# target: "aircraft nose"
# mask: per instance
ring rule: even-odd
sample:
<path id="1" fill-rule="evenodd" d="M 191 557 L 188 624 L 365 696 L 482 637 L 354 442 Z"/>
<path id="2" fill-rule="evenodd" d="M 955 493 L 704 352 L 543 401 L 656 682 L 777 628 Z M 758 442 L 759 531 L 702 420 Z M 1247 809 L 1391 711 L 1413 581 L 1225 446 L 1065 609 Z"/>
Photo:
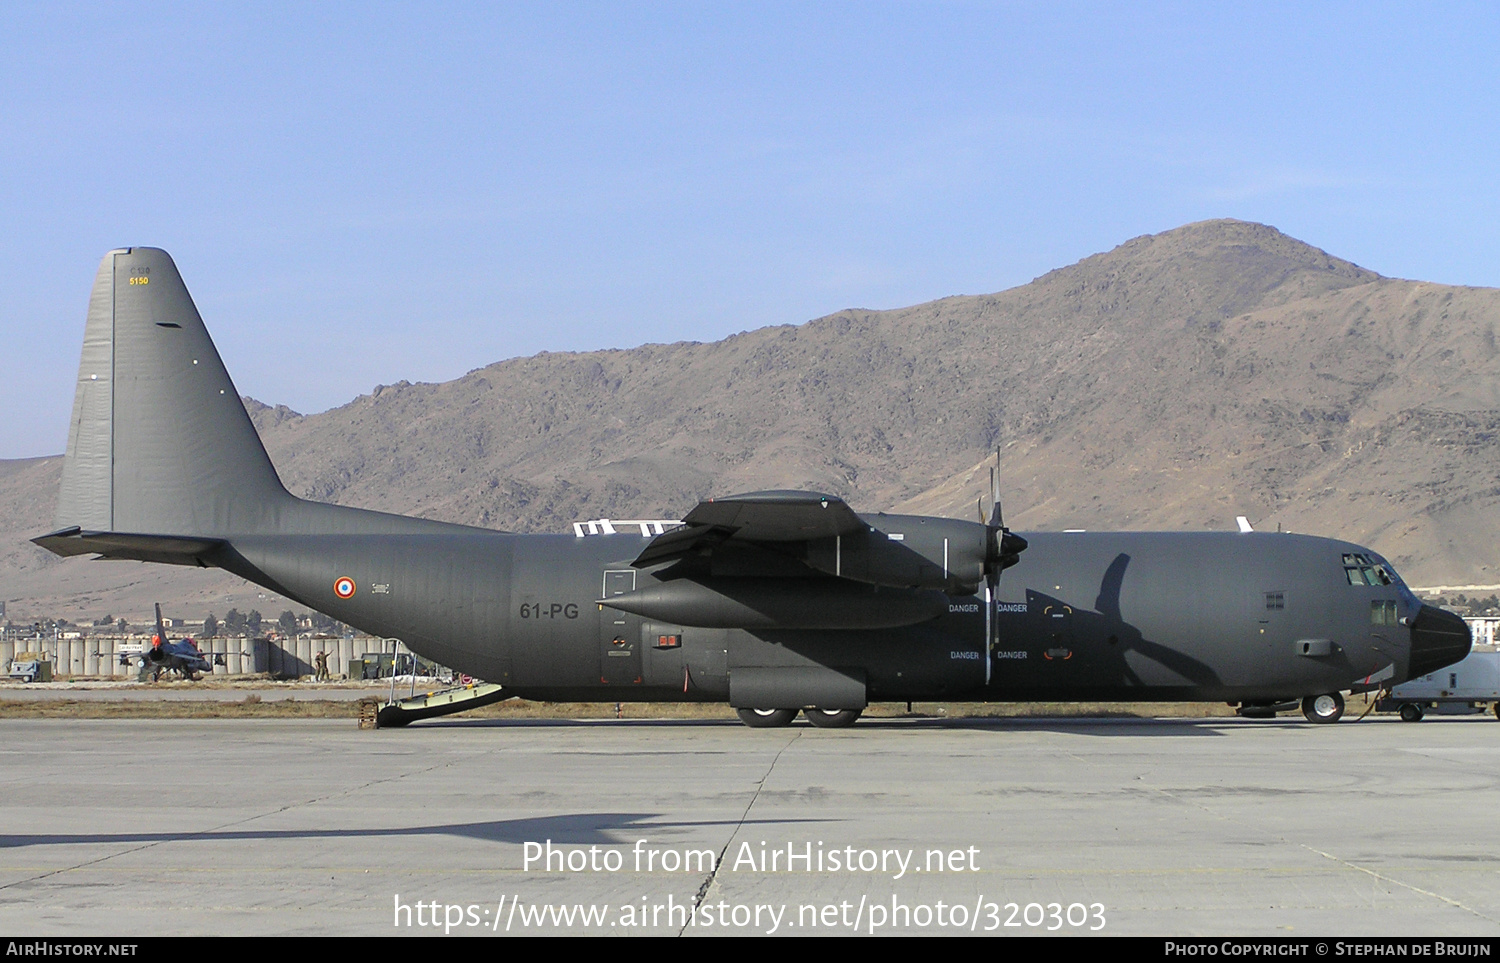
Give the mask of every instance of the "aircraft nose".
<path id="1" fill-rule="evenodd" d="M 1411 651 L 1408 678 L 1417 678 L 1460 661 L 1469 654 L 1472 642 L 1471 633 L 1467 624 L 1461 617 L 1440 608 L 1423 604 L 1411 626 Z"/>

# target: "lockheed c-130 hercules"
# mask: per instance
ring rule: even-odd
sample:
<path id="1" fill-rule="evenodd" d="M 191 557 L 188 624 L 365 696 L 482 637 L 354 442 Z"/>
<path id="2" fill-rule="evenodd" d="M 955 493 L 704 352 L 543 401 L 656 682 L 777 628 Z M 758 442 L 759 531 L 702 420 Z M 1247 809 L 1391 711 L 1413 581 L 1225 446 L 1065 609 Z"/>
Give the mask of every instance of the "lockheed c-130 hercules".
<path id="1" fill-rule="evenodd" d="M 521 535 L 303 500 L 284 489 L 170 256 L 156 248 L 126 248 L 105 255 L 92 290 L 55 530 L 34 540 L 55 553 L 221 568 L 377 636 L 401 638 L 420 655 L 532 699 L 583 701 L 727 701 L 750 726 L 787 725 L 799 711 L 818 726 L 850 725 L 871 701 L 984 700 L 1225 701 L 1252 713 L 1297 699 L 1311 721 L 1334 722 L 1343 713 L 1343 694 L 1384 688 L 1461 660 L 1470 651 L 1470 631 L 1459 617 L 1419 601 L 1382 557 L 1361 546 L 1326 538 L 1263 532 L 1012 533 L 1002 522 L 997 496 L 989 521 L 855 512 L 837 496 L 797 491 L 758 492 L 702 501 L 678 523 L 557 535 Z"/>

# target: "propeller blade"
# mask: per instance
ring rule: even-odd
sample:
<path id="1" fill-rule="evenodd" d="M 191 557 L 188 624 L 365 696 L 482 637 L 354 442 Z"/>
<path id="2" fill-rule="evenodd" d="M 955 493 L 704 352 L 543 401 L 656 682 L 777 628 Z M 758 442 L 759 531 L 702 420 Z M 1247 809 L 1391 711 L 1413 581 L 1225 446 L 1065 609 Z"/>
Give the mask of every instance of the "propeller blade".
<path id="1" fill-rule="evenodd" d="M 986 560 L 984 591 L 986 645 L 989 652 L 993 653 L 999 646 L 999 623 L 994 613 L 1002 570 L 1018 563 L 1020 555 L 1028 546 L 1027 540 L 1011 532 L 1004 523 L 999 486 L 998 471 L 1001 449 L 997 446 L 994 466 L 990 471 L 992 506 L 992 514 L 987 526 L 991 539 L 989 551 L 992 555 Z M 981 521 L 983 517 L 981 498 L 979 502 Z"/>
<path id="2" fill-rule="evenodd" d="M 1004 529 L 1003 511 L 999 483 L 998 472 L 1001 454 L 1001 449 L 998 445 L 995 452 L 995 463 L 990 472 L 992 507 L 992 516 L 989 524 L 994 528 Z"/>
<path id="3" fill-rule="evenodd" d="M 987 566 L 987 577 L 991 578 L 990 587 L 997 590 L 1001 571 L 1017 563 L 1020 555 L 1028 546 L 1026 539 L 1012 533 L 1004 524 L 997 469 L 999 464 L 1001 449 L 997 447 L 995 455 L 995 466 L 990 470 L 992 505 L 992 514 L 988 525 L 992 532 L 994 557 L 991 564 Z"/>
<path id="4" fill-rule="evenodd" d="M 986 653 L 986 659 L 992 659 L 998 644 L 996 634 L 998 627 L 994 611 L 995 585 L 991 583 L 997 578 L 997 574 L 993 575 L 987 573 L 984 589 L 984 601 L 985 617 L 984 621 Z"/>

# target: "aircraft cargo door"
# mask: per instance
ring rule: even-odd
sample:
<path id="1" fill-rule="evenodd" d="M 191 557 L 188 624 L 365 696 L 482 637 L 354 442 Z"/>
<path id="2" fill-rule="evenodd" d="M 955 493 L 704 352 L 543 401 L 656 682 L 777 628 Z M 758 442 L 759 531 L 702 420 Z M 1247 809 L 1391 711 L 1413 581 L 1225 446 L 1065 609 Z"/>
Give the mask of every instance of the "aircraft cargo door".
<path id="1" fill-rule="evenodd" d="M 600 672 L 601 682 L 608 685 L 634 685 L 642 682 L 642 670 L 640 618 L 608 607 L 600 607 Z M 602 598 L 609 598 L 635 591 L 636 572 L 632 569 L 604 571 Z"/>

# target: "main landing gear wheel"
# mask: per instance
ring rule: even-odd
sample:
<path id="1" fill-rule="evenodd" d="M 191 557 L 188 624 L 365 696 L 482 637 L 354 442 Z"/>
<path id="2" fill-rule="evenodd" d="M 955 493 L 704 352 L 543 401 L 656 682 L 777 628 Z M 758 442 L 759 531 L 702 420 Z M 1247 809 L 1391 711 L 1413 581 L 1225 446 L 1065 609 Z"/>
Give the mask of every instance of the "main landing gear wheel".
<path id="1" fill-rule="evenodd" d="M 1342 717 L 1344 710 L 1344 700 L 1339 692 L 1306 697 L 1302 700 L 1301 709 L 1308 721 L 1315 723 L 1331 723 L 1336 722 Z"/>
<path id="2" fill-rule="evenodd" d="M 1399 710 L 1399 714 L 1401 719 L 1406 722 L 1417 722 L 1422 720 L 1424 716 L 1424 712 L 1421 706 L 1412 703 L 1402 704 Z"/>
<path id="3" fill-rule="evenodd" d="M 809 722 L 815 726 L 825 728 L 841 728 L 853 725 L 863 712 L 859 709 L 831 710 L 809 708 L 802 711 Z"/>
<path id="4" fill-rule="evenodd" d="M 762 709 L 740 708 L 736 710 L 738 716 L 745 725 L 755 728 L 770 728 L 787 726 L 793 721 L 797 713 L 797 709 Z"/>

